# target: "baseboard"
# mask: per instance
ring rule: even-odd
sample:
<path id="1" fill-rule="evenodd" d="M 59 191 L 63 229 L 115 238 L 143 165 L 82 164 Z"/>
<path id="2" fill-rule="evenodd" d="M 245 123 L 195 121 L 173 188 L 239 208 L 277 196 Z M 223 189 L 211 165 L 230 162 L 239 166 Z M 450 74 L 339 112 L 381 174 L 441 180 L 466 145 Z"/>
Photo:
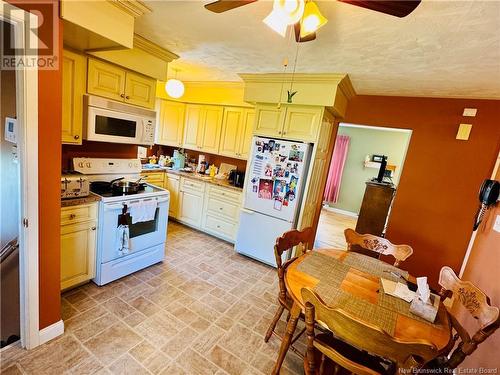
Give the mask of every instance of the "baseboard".
<path id="1" fill-rule="evenodd" d="M 41 345 L 63 334 L 64 332 L 64 324 L 63 320 L 61 320 L 39 331 L 39 345 Z"/>
<path id="2" fill-rule="evenodd" d="M 326 205 L 324 205 L 323 208 L 329 211 L 338 213 L 344 215 L 352 217 L 358 218 L 358 214 L 353 212 L 339 209 Z"/>

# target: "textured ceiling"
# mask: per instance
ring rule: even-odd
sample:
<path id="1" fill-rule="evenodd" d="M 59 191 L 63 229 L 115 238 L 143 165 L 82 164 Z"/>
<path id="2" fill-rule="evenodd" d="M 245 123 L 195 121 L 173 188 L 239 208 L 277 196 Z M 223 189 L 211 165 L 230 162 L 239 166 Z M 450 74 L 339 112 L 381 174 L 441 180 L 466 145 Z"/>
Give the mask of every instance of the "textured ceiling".
<path id="1" fill-rule="evenodd" d="M 357 94 L 482 98 L 500 98 L 500 1 L 458 1 L 424 0 L 411 15 L 401 19 L 335 1 L 319 1 L 319 7 L 330 22 L 319 31 L 317 40 L 299 45 L 296 71 L 303 73 L 349 73 Z M 239 81 L 238 73 L 258 73 L 281 72 L 283 57 L 289 57 L 289 72 L 293 67 L 297 46 L 290 38 L 282 38 L 263 24 L 262 20 L 272 8 L 271 1 L 261 1 L 221 14 L 216 14 L 205 10 L 201 1 L 145 1 L 153 12 L 136 20 L 136 32 L 179 55 L 179 59 L 170 66 L 179 69 L 178 78 L 187 81 Z"/>

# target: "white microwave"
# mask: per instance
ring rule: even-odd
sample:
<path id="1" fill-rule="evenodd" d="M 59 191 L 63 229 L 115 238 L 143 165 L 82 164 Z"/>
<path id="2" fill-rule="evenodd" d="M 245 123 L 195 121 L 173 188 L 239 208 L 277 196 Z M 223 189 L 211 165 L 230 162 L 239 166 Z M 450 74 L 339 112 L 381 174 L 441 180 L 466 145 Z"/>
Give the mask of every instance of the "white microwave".
<path id="1" fill-rule="evenodd" d="M 90 95 L 84 95 L 85 121 L 84 132 L 83 136 L 85 140 L 93 141 L 142 145 L 153 145 L 155 137 L 156 112 L 151 110 L 125 104 Z"/>

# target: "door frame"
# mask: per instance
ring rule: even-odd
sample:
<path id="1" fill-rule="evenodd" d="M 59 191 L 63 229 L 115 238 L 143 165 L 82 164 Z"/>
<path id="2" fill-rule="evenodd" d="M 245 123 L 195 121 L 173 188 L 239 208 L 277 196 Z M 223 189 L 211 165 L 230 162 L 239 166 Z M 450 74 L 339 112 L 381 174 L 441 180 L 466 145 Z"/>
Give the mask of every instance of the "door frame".
<path id="1" fill-rule="evenodd" d="M 28 349 L 38 346 L 40 342 L 39 321 L 39 263 L 38 188 L 38 68 L 28 68 L 16 69 L 16 112 L 18 123 L 17 145 L 20 170 L 20 198 L 19 249 L 21 345 Z M 0 20 L 12 24 L 14 28 L 14 36 L 17 46 L 25 46 L 31 31 L 25 20 L 29 19 L 29 23 L 33 25 L 37 23 L 37 16 L 0 0 Z M 30 38 L 30 46 L 34 48 L 38 47 L 38 38 Z"/>

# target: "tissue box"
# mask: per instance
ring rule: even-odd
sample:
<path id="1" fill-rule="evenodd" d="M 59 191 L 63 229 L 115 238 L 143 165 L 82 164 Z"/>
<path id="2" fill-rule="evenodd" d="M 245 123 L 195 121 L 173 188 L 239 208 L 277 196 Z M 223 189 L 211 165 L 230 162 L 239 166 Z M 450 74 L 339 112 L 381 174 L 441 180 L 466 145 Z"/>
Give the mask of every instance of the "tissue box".
<path id="1" fill-rule="evenodd" d="M 440 299 L 438 295 L 431 293 L 430 297 L 428 302 L 423 302 L 417 295 L 412 301 L 410 307 L 410 312 L 432 323 L 434 322 L 439 308 Z"/>

